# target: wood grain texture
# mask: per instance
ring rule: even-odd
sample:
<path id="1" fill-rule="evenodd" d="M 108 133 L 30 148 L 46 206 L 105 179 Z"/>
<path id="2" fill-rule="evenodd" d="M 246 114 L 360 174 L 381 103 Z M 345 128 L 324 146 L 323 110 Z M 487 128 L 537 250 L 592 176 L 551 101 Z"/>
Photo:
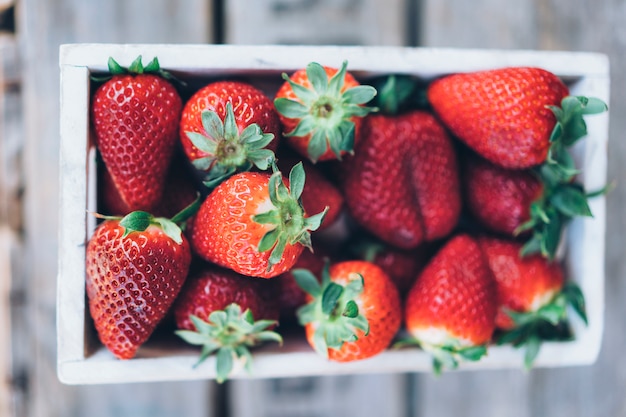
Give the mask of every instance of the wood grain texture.
<path id="1" fill-rule="evenodd" d="M 237 44 L 327 44 L 350 45 L 405 45 L 406 38 L 405 0 L 387 0 L 383 2 L 375 0 L 256 0 L 252 2 L 247 0 L 230 0 L 225 3 L 225 42 Z"/>
<path id="2" fill-rule="evenodd" d="M 212 28 L 211 3 L 203 0 L 184 0 L 180 1 L 154 0 L 147 9 L 144 1 L 25 0 L 19 3 L 17 21 L 21 68 L 24 123 L 20 139 L 24 142 L 23 172 L 25 184 L 24 214 L 25 218 L 25 240 L 24 259 L 35 260 L 25 264 L 21 282 L 28 290 L 20 328 L 15 330 L 24 341 L 21 353 L 30 357 L 29 367 L 24 370 L 26 393 L 21 416 L 82 416 L 86 415 L 117 416 L 155 415 L 162 416 L 210 416 L 213 384 L 209 382 L 164 384 L 137 384 L 124 386 L 70 387 L 59 384 L 56 373 L 56 329 L 55 319 L 57 248 L 58 215 L 59 93 L 58 56 L 60 44 L 79 42 L 110 42 L 129 43 L 152 42 L 186 43 L 207 42 Z"/>
<path id="3" fill-rule="evenodd" d="M 626 230 L 623 209 L 626 199 L 626 187 L 621 180 L 626 177 L 626 144 L 621 140 L 626 122 L 621 116 L 626 110 L 626 100 L 621 92 L 626 88 L 626 78 L 621 69 L 626 64 L 623 52 L 626 45 L 623 28 L 626 23 L 626 5 L 622 1 L 604 0 L 594 2 L 561 0 L 514 2 L 505 6 L 493 0 L 483 0 L 471 3 L 453 0 L 438 1 L 428 0 L 423 2 L 423 17 L 420 36 L 426 46 L 474 47 L 592 51 L 607 53 L 611 61 L 611 86 L 608 178 L 617 181 L 617 186 L 608 197 L 607 206 L 606 267 L 606 304 L 603 346 L 597 363 L 591 366 L 544 370 L 538 369 L 527 374 L 520 372 L 481 372 L 447 375 L 440 381 L 434 381 L 427 376 L 416 376 L 422 400 L 415 405 L 416 415 L 454 416 L 461 412 L 465 415 L 566 416 L 611 416 L 626 415 L 626 359 L 621 351 L 626 342 L 623 325 L 626 308 L 622 300 L 626 295 L 626 286 L 623 278 L 626 273 L 626 261 L 623 255 L 624 237 Z"/>

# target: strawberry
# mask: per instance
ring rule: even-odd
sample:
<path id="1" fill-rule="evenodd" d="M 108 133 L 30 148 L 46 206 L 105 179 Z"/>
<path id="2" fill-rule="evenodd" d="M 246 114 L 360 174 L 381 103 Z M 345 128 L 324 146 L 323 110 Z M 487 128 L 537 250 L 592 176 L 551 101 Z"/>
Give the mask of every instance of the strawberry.
<path id="1" fill-rule="evenodd" d="M 498 312 L 496 318 L 496 326 L 506 331 L 500 338 L 500 343 L 512 343 L 517 346 L 527 345 L 525 364 L 527 368 L 531 367 L 538 352 L 541 340 L 559 337 L 559 327 L 565 327 L 567 320 L 566 307 L 570 303 L 586 323 L 586 316 L 583 296 L 579 288 L 572 283 L 565 285 L 563 269 L 558 262 L 551 262 L 537 254 L 523 258 L 519 255 L 522 244 L 504 239 L 488 237 L 480 237 L 478 241 L 491 269 L 496 284 L 498 304 Z"/>
<path id="2" fill-rule="evenodd" d="M 405 319 L 406 327 L 412 338 L 401 343 L 416 343 L 433 355 L 434 370 L 437 374 L 443 367 L 456 368 L 458 364 L 458 359 L 477 360 L 486 353 L 487 347 L 495 328 L 495 319 L 497 306 L 494 282 L 487 263 L 477 242 L 467 235 L 457 235 L 449 240 L 435 255 L 421 273 L 411 289 L 405 302 Z"/>
<path id="3" fill-rule="evenodd" d="M 197 193 L 194 183 L 194 180 L 186 168 L 180 163 L 178 159 L 174 159 L 168 171 L 165 181 L 163 195 L 152 210 L 152 214 L 157 217 L 171 217 L 189 205 L 196 199 Z M 98 190 L 100 203 L 102 207 L 101 212 L 113 215 L 125 215 L 132 212 L 121 197 L 106 167 L 103 168 L 98 178 L 99 182 Z"/>
<path id="4" fill-rule="evenodd" d="M 105 346 L 119 359 L 129 359 L 135 356 L 137 349 L 147 340 L 172 304 L 185 280 L 191 263 L 191 254 L 188 242 L 174 221 L 163 218 L 156 218 L 146 212 L 136 211 L 122 218 L 108 217 L 97 227 L 88 243 L 86 251 L 86 287 L 90 312 L 100 339 Z"/>
<path id="5" fill-rule="evenodd" d="M 203 203 L 193 221 L 193 226 L 190 231 L 190 238 L 193 250 L 203 259 L 231 269 L 241 274 L 251 276 L 269 278 L 282 274 L 292 267 L 300 255 L 304 247 L 311 247 L 310 231 L 316 230 L 323 219 L 325 212 L 307 218 L 300 202 L 306 176 L 300 163 L 291 170 L 288 181 L 274 166 L 274 173 L 245 172 L 234 175 L 223 182 L 210 193 Z"/>
<path id="6" fill-rule="evenodd" d="M 346 362 L 364 359 L 377 355 L 387 348 L 400 327 L 402 311 L 398 292 L 388 275 L 377 266 L 371 263 L 357 260 L 341 262 L 325 267 L 320 282 L 309 270 L 297 269 L 292 271 L 298 283 L 309 295 L 309 303 L 297 310 L 299 321 L 305 328 L 307 340 L 317 353 L 332 361 Z"/>
<path id="7" fill-rule="evenodd" d="M 283 342 L 279 334 L 269 329 L 275 325 L 278 313 L 277 306 L 261 296 L 263 282 L 253 278 L 242 276 L 232 271 L 209 264 L 205 264 L 191 275 L 187 281 L 173 307 L 175 317 L 178 329 L 175 333 L 189 344 L 202 346 L 202 351 L 196 367 L 212 354 L 216 354 L 216 373 L 218 382 L 223 382 L 232 371 L 235 359 L 243 359 L 247 369 L 251 372 L 252 356 L 249 349 L 265 341 Z"/>
<path id="8" fill-rule="evenodd" d="M 308 251 L 303 251 L 291 270 L 284 273 L 272 280 L 276 286 L 276 296 L 280 307 L 281 319 L 289 319 L 295 316 L 295 311 L 300 307 L 305 304 L 307 300 L 305 291 L 298 285 L 292 272 L 293 269 L 305 269 L 317 276 L 321 275 L 324 265 L 324 259 L 315 253 Z"/>
<path id="9" fill-rule="evenodd" d="M 205 174 L 206 185 L 212 188 L 220 182 L 237 172 L 246 171 L 255 166 L 261 170 L 267 169 L 277 147 L 280 134 L 280 123 L 272 102 L 262 91 L 247 83 L 235 81 L 218 81 L 209 84 L 197 91 L 186 103 L 182 113 L 179 134 L 185 153 L 196 169 Z"/>
<path id="10" fill-rule="evenodd" d="M 115 185 L 125 204 L 131 210 L 152 210 L 162 196 L 165 179 L 176 142 L 176 135 L 182 107 L 182 100 L 173 85 L 163 77 L 169 76 L 160 69 L 157 57 L 144 68 L 139 56 L 127 70 L 119 66 L 113 59 L 109 59 L 109 70 L 112 75 L 110 79 L 98 87 L 93 97 L 91 108 L 91 119 L 95 135 L 95 141 Z"/>
<path id="11" fill-rule="evenodd" d="M 338 219 L 344 207 L 344 198 L 338 187 L 332 182 L 314 165 L 305 160 L 302 163 L 307 180 L 302 193 L 302 204 L 306 212 L 311 213 L 317 213 L 323 211 L 327 206 L 328 209 L 324 219 L 318 230 L 321 231 L 333 225 Z M 299 161 L 293 154 L 282 152 L 281 153 L 277 163 L 282 172 L 286 172 L 292 169 Z"/>
<path id="12" fill-rule="evenodd" d="M 274 103 L 280 117 L 287 143 L 297 152 L 315 162 L 319 160 L 341 159 L 345 153 L 351 153 L 355 144 L 359 139 L 359 129 L 361 118 L 375 109 L 363 106 L 377 94 L 373 87 L 361 85 L 347 69 L 347 64 L 345 60 L 340 69 L 326 67 L 314 62 L 295 72 L 291 77 L 283 73 L 284 84 L 277 91 Z"/>
<path id="13" fill-rule="evenodd" d="M 548 106 L 558 106 L 568 94 L 568 88 L 557 76 L 543 69 L 527 67 L 510 67 L 490 70 L 449 75 L 434 81 L 428 88 L 428 99 L 435 111 L 447 127 L 460 139 L 482 156 L 494 163 L 507 168 L 518 169 L 539 165 L 545 161 L 550 147 L 550 138 L 557 120 L 555 116 Z"/>
<path id="14" fill-rule="evenodd" d="M 463 180 L 465 201 L 469 211 L 478 222 L 491 231 L 513 236 L 519 227 L 530 219 L 530 208 L 532 203 L 541 197 L 544 188 L 538 176 L 532 170 L 511 170 L 503 168 L 479 157 L 468 157 L 465 162 Z"/>
<path id="15" fill-rule="evenodd" d="M 442 238 L 449 234 L 457 223 L 461 207 L 461 198 L 456 155 L 451 141 L 444 129 L 431 114 L 421 111 L 411 111 L 397 116 L 371 115 L 364 120 L 363 137 L 353 156 L 342 162 L 339 168 L 344 196 L 350 213 L 356 222 L 385 242 L 403 249 L 416 248 L 420 243 Z"/>

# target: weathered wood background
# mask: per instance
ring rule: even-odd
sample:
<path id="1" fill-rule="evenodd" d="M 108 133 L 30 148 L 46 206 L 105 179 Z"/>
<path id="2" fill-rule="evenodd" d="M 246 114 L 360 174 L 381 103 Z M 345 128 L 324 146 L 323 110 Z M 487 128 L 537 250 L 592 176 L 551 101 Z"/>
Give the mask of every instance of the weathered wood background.
<path id="1" fill-rule="evenodd" d="M 0 253 L 0 416 L 246 416 L 322 416 L 355 413 L 374 416 L 536 416 L 603 417 L 626 416 L 626 335 L 623 319 L 626 315 L 626 259 L 624 253 L 626 186 L 626 143 L 621 139 L 626 128 L 626 77 L 622 71 L 626 66 L 626 2 L 622 0 L 545 0 L 506 2 L 495 0 L 389 0 L 149 0 L 1 0 L 0 9 Z M 214 382 L 159 383 L 83 387 L 63 386 L 56 380 L 55 312 L 58 215 L 57 211 L 59 122 L 58 45 L 75 42 L 156 43 L 253 43 L 407 45 L 590 51 L 607 53 L 611 60 L 612 95 L 610 107 L 609 177 L 618 182 L 608 200 L 605 334 L 600 358 L 594 366 L 532 371 L 493 371 L 449 373 L 440 378 L 420 374 L 310 378 L 262 381 L 236 381 L 218 387 Z"/>

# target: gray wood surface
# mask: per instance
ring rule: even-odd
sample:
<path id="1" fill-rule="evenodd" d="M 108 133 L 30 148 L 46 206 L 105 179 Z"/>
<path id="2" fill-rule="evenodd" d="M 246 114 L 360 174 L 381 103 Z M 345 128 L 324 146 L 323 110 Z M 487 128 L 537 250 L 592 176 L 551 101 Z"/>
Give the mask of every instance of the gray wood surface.
<path id="1" fill-rule="evenodd" d="M 626 18 L 626 10 L 622 1 L 548 0 L 544 1 L 510 2 L 506 6 L 495 0 L 482 0 L 471 2 L 452 0 L 428 0 L 423 3 L 423 25 L 419 28 L 420 36 L 426 46 L 477 47 L 587 51 L 607 53 L 611 61 L 611 86 L 608 178 L 616 181 L 617 186 L 608 197 L 606 251 L 606 298 L 605 329 L 601 354 L 596 364 L 591 366 L 544 370 L 540 369 L 528 373 L 509 371 L 462 373 L 444 376 L 441 380 L 434 380 L 429 376 L 416 376 L 419 392 L 415 407 L 419 416 L 451 416 L 461 414 L 467 416 L 621 416 L 626 415 L 626 360 L 621 352 L 626 343 L 623 320 L 626 310 L 623 299 L 626 294 L 625 281 L 626 261 L 623 255 L 626 226 L 623 213 L 626 196 L 625 175 L 626 145 L 622 139 L 626 123 L 622 116 L 626 110 L 626 100 L 621 92 L 626 86 L 626 78 L 623 73 L 626 58 L 624 54 L 626 40 L 622 33 Z"/>
<path id="2" fill-rule="evenodd" d="M 626 285 L 626 259 L 623 255 L 626 221 L 621 214 L 626 203 L 626 144 L 620 139 L 626 129 L 625 77 L 621 71 L 626 65 L 626 5 L 620 0 L 539 0 L 502 3 L 495 0 L 399 0 L 380 2 L 372 0 L 224 0 L 224 40 L 236 43 L 333 43 L 398 45 L 418 43 L 429 46 L 579 50 L 606 52 L 611 58 L 612 96 L 610 106 L 609 176 L 618 182 L 608 199 L 605 331 L 600 359 L 592 366 L 530 371 L 489 371 L 448 373 L 439 378 L 421 374 L 386 376 L 335 377 L 233 382 L 226 386 L 233 416 L 319 416 L 346 413 L 346 403 L 333 390 L 347 389 L 349 398 L 361 399 L 361 415 L 382 416 L 591 416 L 605 417 L 626 416 L 626 360 L 622 351 L 626 343 L 624 328 Z M 137 42 L 199 43 L 212 41 L 213 28 L 211 0 L 117 0 L 102 2 L 91 0 L 18 0 L 18 56 L 0 54 L 2 68 L 14 68 L 16 89 L 3 89 L 5 106 L 0 109 L 0 223 L 3 245 L 9 240 L 12 261 L 11 306 L 12 385 L 0 385 L 0 390 L 9 391 L 14 416 L 214 416 L 221 401 L 212 382 L 162 383 L 83 387 L 61 386 L 56 377 L 55 326 L 58 146 L 58 45 L 71 42 Z M 0 311 L 6 311 L 7 299 L 0 299 Z M 0 273 L 6 271 L 6 262 L 0 261 Z M 0 415 L 8 409 L 0 401 Z"/>
<path id="3" fill-rule="evenodd" d="M 25 228 L 23 258 L 27 260 L 21 274 L 16 279 L 26 291 L 25 309 L 12 311 L 22 326 L 15 328 L 15 338 L 24 343 L 16 349 L 19 354 L 15 359 L 19 374 L 25 376 L 25 391 L 18 415 L 33 416 L 212 416 L 214 382 L 189 382 L 174 384 L 138 384 L 118 386 L 74 387 L 60 384 L 56 376 L 56 346 L 55 317 L 58 213 L 59 93 L 58 48 L 61 43 L 86 42 L 149 43 L 156 42 L 193 43 L 210 41 L 212 22 L 211 3 L 203 0 L 184 0 L 175 2 L 164 0 L 120 0 L 103 2 L 90 0 L 26 0 L 19 2 L 17 21 L 24 124 L 18 137 L 23 145 L 21 174 L 25 185 L 25 193 L 22 201 Z"/>

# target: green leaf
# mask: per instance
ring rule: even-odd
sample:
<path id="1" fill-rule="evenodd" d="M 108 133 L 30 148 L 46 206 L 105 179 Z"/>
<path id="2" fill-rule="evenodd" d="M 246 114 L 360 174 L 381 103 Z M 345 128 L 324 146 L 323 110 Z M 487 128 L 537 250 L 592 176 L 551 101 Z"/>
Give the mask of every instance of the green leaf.
<path id="1" fill-rule="evenodd" d="M 313 335 L 312 342 L 315 351 L 324 358 L 328 358 L 328 348 L 326 340 L 325 330 L 323 326 L 319 326 L 315 331 Z"/>
<path id="2" fill-rule="evenodd" d="M 582 216 L 592 217 L 591 209 L 589 207 L 585 193 L 577 187 L 571 186 L 564 186 L 559 188 L 558 188 L 550 198 L 550 201 L 560 212 L 569 217 Z"/>
<path id="3" fill-rule="evenodd" d="M 131 64 L 127 70 L 131 73 L 138 74 L 142 74 L 143 72 L 142 57 L 140 54 Z"/>
<path id="4" fill-rule="evenodd" d="M 186 330 L 178 330 L 174 333 L 181 338 L 187 343 L 194 345 L 204 345 L 207 340 L 206 336 L 200 333 L 194 331 Z"/>
<path id="5" fill-rule="evenodd" d="M 542 243 L 542 239 L 543 241 L 542 235 L 538 233 L 534 233 L 530 239 L 523 245 L 520 251 L 520 257 L 524 257 L 533 254 L 537 253 L 541 253 Z"/>
<path id="6" fill-rule="evenodd" d="M 239 131 L 236 122 L 234 113 L 231 102 L 226 102 L 226 112 L 224 122 L 224 139 L 229 142 L 233 142 L 236 141 L 239 135 Z"/>
<path id="7" fill-rule="evenodd" d="M 311 138 L 307 147 L 307 153 L 311 161 L 315 162 L 328 150 L 328 145 L 325 131 L 319 129 L 314 132 Z"/>
<path id="8" fill-rule="evenodd" d="M 351 318 L 355 318 L 359 315 L 359 310 L 357 305 L 353 300 L 349 300 L 346 305 L 344 309 L 344 311 L 342 315 Z"/>
<path id="9" fill-rule="evenodd" d="M 356 328 L 361 330 L 364 332 L 365 336 L 369 335 L 369 332 L 370 328 L 369 323 L 367 319 L 364 315 L 360 314 L 356 317 L 350 319 L 350 324 Z"/>
<path id="10" fill-rule="evenodd" d="M 288 76 L 288 75 L 283 73 L 282 75 L 283 79 L 288 82 L 294 93 L 307 107 L 319 97 L 314 91 L 292 81 Z"/>
<path id="11" fill-rule="evenodd" d="M 172 221 L 168 219 L 164 218 L 157 218 L 153 220 L 158 224 L 165 234 L 177 244 L 181 245 L 183 241 L 182 235 L 182 231 L 178 225 Z"/>
<path id="12" fill-rule="evenodd" d="M 266 233 L 261 239 L 258 246 L 258 251 L 262 253 L 274 248 L 278 241 L 280 235 L 280 231 L 278 228 L 274 228 Z M 264 214 L 254 216 L 255 221 Z M 268 215 L 272 213 L 266 213 L 263 215 Z"/>
<path id="13" fill-rule="evenodd" d="M 542 343 L 539 337 L 535 336 L 532 336 L 526 341 L 525 348 L 524 365 L 527 370 L 531 369 L 538 354 L 540 350 L 541 344 Z"/>
<path id="14" fill-rule="evenodd" d="M 565 285 L 562 291 L 567 301 L 572 307 L 577 314 L 579 315 L 586 325 L 588 325 L 588 320 L 586 310 L 586 304 L 583 292 L 581 290 L 576 284 L 570 282 Z"/>
<path id="15" fill-rule="evenodd" d="M 368 102 L 374 98 L 377 94 L 376 89 L 370 86 L 361 85 L 346 90 L 343 94 L 343 101 L 348 103 L 357 104 L 364 104 Z"/>
<path id="16" fill-rule="evenodd" d="M 317 320 L 316 313 L 316 304 L 310 303 L 311 304 L 306 304 L 298 308 L 296 312 L 296 315 L 298 319 L 298 323 L 303 326 L 309 323 L 313 322 Z"/>
<path id="17" fill-rule="evenodd" d="M 287 118 L 298 119 L 306 117 L 310 112 L 309 108 L 300 102 L 285 98 L 276 98 L 274 101 L 274 105 L 279 114 Z"/>
<path id="18" fill-rule="evenodd" d="M 229 347 L 221 347 L 217 352 L 216 368 L 217 373 L 217 377 L 216 379 L 219 384 L 225 381 L 232 370 L 233 366 L 233 358 L 234 352 L 233 348 Z"/>
<path id="19" fill-rule="evenodd" d="M 340 93 L 344 85 L 345 77 L 347 70 L 347 61 L 343 61 L 342 65 L 338 71 L 330 78 L 328 90 L 331 96 L 338 96 Z"/>
<path id="20" fill-rule="evenodd" d="M 608 107 L 606 103 L 600 99 L 593 97 L 584 97 L 580 96 L 576 98 L 581 102 L 582 106 L 582 110 L 584 115 L 590 115 L 602 113 L 608 111 Z"/>
<path id="21" fill-rule="evenodd" d="M 302 162 L 298 162 L 295 166 L 293 166 L 289 174 L 290 192 L 292 197 L 296 199 L 300 198 L 304 189 L 306 177 Z"/>
<path id="22" fill-rule="evenodd" d="M 562 220 L 559 214 L 555 212 L 549 213 L 550 221 L 545 227 L 542 237 L 543 238 L 541 248 L 541 252 L 543 256 L 549 259 L 554 259 L 560 241 L 563 225 Z"/>
<path id="23" fill-rule="evenodd" d="M 155 73 L 159 72 L 160 68 L 160 65 L 157 57 L 154 57 L 152 61 L 150 61 L 148 65 L 144 67 L 144 72 L 147 73 Z"/>
<path id="24" fill-rule="evenodd" d="M 203 128 L 208 136 L 216 140 L 220 140 L 224 138 L 224 125 L 222 121 L 215 111 L 205 110 L 201 114 L 201 119 Z"/>
<path id="25" fill-rule="evenodd" d="M 565 314 L 565 309 L 561 306 L 554 304 L 549 304 L 544 306 L 537 311 L 537 315 L 541 318 L 547 321 L 553 325 L 557 325 L 563 318 Z"/>
<path id="26" fill-rule="evenodd" d="M 202 204 L 203 200 L 201 194 L 197 193 L 196 199 L 190 204 L 177 213 L 172 217 L 171 221 L 177 224 L 181 224 L 197 213 L 197 212 Z"/>
<path id="27" fill-rule="evenodd" d="M 314 297 L 318 297 L 321 293 L 321 287 L 316 277 L 309 270 L 305 269 L 297 268 L 299 269 L 292 269 L 291 272 L 299 287 L 308 294 Z"/>
<path id="28" fill-rule="evenodd" d="M 215 155 L 217 148 L 217 143 L 210 137 L 208 137 L 199 133 L 193 132 L 186 132 L 186 135 L 194 146 L 201 151 L 207 154 L 211 155 Z"/>
<path id="29" fill-rule="evenodd" d="M 264 342 L 276 342 L 280 344 L 282 344 L 283 340 L 281 335 L 273 331 L 263 331 L 259 333 L 258 333 L 256 337 L 259 341 Z"/>
<path id="30" fill-rule="evenodd" d="M 487 348 L 484 344 L 479 346 L 474 346 L 461 349 L 458 350 L 458 353 L 463 359 L 471 361 L 477 361 L 487 354 Z"/>
<path id="31" fill-rule="evenodd" d="M 306 136 L 313 132 L 315 128 L 315 119 L 311 116 L 303 117 L 292 131 L 285 134 L 285 136 L 290 137 L 301 137 Z"/>
<path id="32" fill-rule="evenodd" d="M 211 324 L 192 314 L 191 316 L 190 314 L 190 319 L 192 322 L 194 326 L 199 333 L 206 334 L 210 333 L 216 327 Z"/>
<path id="33" fill-rule="evenodd" d="M 109 57 L 108 60 L 108 68 L 110 73 L 114 75 L 123 74 L 126 72 L 124 68 L 111 57 Z"/>
<path id="34" fill-rule="evenodd" d="M 325 289 L 322 295 L 322 312 L 326 315 L 330 315 L 336 307 L 338 302 L 340 298 L 343 293 L 344 289 L 341 285 L 331 282 Z"/>
<path id="35" fill-rule="evenodd" d="M 222 327 L 226 325 L 227 323 L 227 314 L 225 311 L 221 310 L 216 310 L 218 311 L 214 311 L 209 315 L 208 320 L 217 326 Z"/>
<path id="36" fill-rule="evenodd" d="M 561 122 L 557 122 L 554 127 L 550 137 L 550 142 L 554 143 L 558 143 L 559 139 L 562 137 L 563 133 L 563 127 Z"/>
<path id="37" fill-rule="evenodd" d="M 288 236 L 284 234 L 280 234 L 277 242 L 275 246 L 270 254 L 268 261 L 268 271 L 276 264 L 280 262 L 283 256 L 284 252 L 287 242 Z"/>
<path id="38" fill-rule="evenodd" d="M 144 231 L 153 223 L 154 217 L 150 213 L 143 211 L 135 211 L 128 214 L 120 220 L 119 224 L 125 229 L 124 233 L 124 237 L 128 236 L 132 232 L 137 232 Z"/>
<path id="39" fill-rule="evenodd" d="M 325 70 L 321 64 L 314 62 L 312 62 L 307 65 L 306 70 L 307 77 L 313 88 L 317 94 L 321 96 L 325 94 L 329 83 L 327 75 Z"/>

